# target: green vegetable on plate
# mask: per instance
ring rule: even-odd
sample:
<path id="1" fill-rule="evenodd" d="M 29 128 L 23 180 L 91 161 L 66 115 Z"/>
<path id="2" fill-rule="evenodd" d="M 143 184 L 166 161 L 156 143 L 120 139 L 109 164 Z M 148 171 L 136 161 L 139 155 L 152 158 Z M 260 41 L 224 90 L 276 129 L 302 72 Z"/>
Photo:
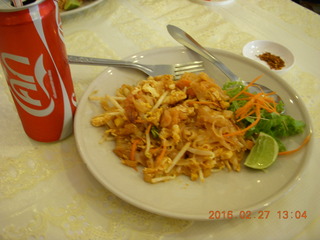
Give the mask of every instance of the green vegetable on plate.
<path id="1" fill-rule="evenodd" d="M 82 0 L 67 0 L 64 6 L 64 10 L 69 11 L 67 10 L 71 10 L 79 7 L 82 5 Z"/>
<path id="2" fill-rule="evenodd" d="M 260 132 L 262 132 L 271 136 L 276 140 L 279 146 L 279 152 L 286 151 L 286 146 L 283 144 L 282 139 L 283 138 L 295 135 L 303 132 L 305 128 L 305 124 L 303 121 L 297 120 L 290 116 L 281 113 L 285 107 L 282 101 L 276 104 L 268 103 L 270 106 L 274 107 L 274 112 L 268 109 L 262 108 L 264 107 L 259 108 L 259 117 L 260 119 L 257 123 L 253 124 L 257 118 L 257 113 L 252 110 L 251 114 L 238 121 L 239 128 L 246 128 L 252 124 L 252 126 L 245 133 L 245 138 L 257 138 Z M 247 95 L 242 93 L 247 92 L 244 85 L 240 82 L 228 82 L 224 84 L 223 88 L 229 96 L 230 98 L 234 98 L 236 95 L 236 98 L 231 101 L 230 106 L 230 110 L 236 112 L 240 109 L 244 107 L 250 100 Z M 252 109 L 248 109 L 249 112 Z"/>

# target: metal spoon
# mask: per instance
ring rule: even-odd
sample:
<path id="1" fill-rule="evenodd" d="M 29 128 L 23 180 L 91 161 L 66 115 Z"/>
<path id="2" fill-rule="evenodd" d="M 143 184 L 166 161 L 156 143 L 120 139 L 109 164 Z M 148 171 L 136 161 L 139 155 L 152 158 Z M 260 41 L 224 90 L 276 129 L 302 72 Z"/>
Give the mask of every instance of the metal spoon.
<path id="1" fill-rule="evenodd" d="M 225 65 L 218 59 L 203 47 L 195 40 L 188 34 L 181 29 L 175 26 L 171 25 L 167 25 L 167 29 L 170 35 L 177 41 L 186 47 L 192 50 L 211 62 L 212 63 L 216 66 L 232 81 L 241 81 L 245 86 L 249 84 L 250 83 L 242 80 L 236 75 Z M 249 91 L 252 92 L 261 92 L 268 93 L 273 92 L 272 90 L 265 86 L 260 84 L 254 83 L 255 86 L 249 87 Z M 277 102 L 281 101 L 281 97 L 276 94 L 272 94 L 274 95 L 270 95 L 271 98 L 272 96 L 275 100 Z"/>

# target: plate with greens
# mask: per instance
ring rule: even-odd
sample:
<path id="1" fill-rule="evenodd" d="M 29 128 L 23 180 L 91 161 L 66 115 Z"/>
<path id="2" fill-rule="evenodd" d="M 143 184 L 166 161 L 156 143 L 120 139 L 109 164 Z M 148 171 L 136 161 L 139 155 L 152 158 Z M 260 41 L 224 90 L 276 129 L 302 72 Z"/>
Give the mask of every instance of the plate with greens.
<path id="1" fill-rule="evenodd" d="M 60 14 L 62 17 L 67 16 L 78 13 L 93 7 L 102 2 L 104 0 L 59 0 Z"/>
<path id="2" fill-rule="evenodd" d="M 252 159 L 245 166 L 245 158 L 241 164 L 240 172 L 223 170 L 213 173 L 203 181 L 192 181 L 187 177 L 181 175 L 170 181 L 153 184 L 143 181 L 140 169 L 135 170 L 123 164 L 113 152 L 115 145 L 113 141 L 101 141 L 104 129 L 93 127 L 90 122 L 93 116 L 102 112 L 100 104 L 95 104 L 88 99 L 94 93 L 99 96 L 107 94 L 113 96 L 116 90 L 124 84 L 133 85 L 146 78 L 145 74 L 132 69 L 109 68 L 93 81 L 79 102 L 74 125 L 75 137 L 78 150 L 89 170 L 98 181 L 117 196 L 127 202 L 137 207 L 159 215 L 182 219 L 199 220 L 228 219 L 246 217 L 253 217 L 254 212 L 260 211 L 282 197 L 296 185 L 303 176 L 304 171 L 309 162 L 312 149 L 312 140 L 298 151 L 294 152 L 289 151 L 299 148 L 312 131 L 312 126 L 309 114 L 301 98 L 291 86 L 278 75 L 253 60 L 223 50 L 209 49 L 236 74 L 246 81 L 250 81 L 261 75 L 257 83 L 265 85 L 277 92 L 283 100 L 286 115 L 291 117 L 278 117 L 270 112 L 270 117 L 260 109 L 262 119 L 270 118 L 273 124 L 262 124 L 265 126 L 251 125 L 256 121 L 252 117 L 246 116 L 241 128 L 250 128 L 252 133 L 248 132 L 256 139 L 260 138 L 261 142 L 268 145 L 268 148 L 277 151 L 276 146 L 287 154 L 277 156 L 270 166 L 264 170 L 254 169 L 255 163 Z M 173 64 L 200 60 L 199 56 L 182 47 L 171 47 L 149 50 L 135 54 L 125 59 L 132 61 L 148 64 Z M 233 97 L 243 90 L 242 87 L 232 86 L 224 75 L 212 64 L 204 59 L 200 59 L 204 61 L 205 71 L 220 86 L 227 86 L 229 90 L 234 90 Z M 234 101 L 234 110 L 243 109 L 245 105 L 241 96 Z M 291 135 L 293 130 L 298 132 L 288 137 L 279 137 L 279 133 Z M 262 151 L 262 157 L 266 158 L 270 151 Z M 260 149 L 251 151 L 260 153 Z M 252 212 L 252 216 L 243 215 Z"/>

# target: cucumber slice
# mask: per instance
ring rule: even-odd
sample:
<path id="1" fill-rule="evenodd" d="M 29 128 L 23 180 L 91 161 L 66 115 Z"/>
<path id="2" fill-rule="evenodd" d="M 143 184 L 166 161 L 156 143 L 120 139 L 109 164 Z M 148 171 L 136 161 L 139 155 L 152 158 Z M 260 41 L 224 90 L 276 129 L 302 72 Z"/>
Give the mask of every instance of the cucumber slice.
<path id="1" fill-rule="evenodd" d="M 66 10 L 66 11 L 74 9 L 79 7 L 80 5 L 81 7 L 82 1 L 80 0 L 67 0 L 64 6 L 64 10 Z"/>

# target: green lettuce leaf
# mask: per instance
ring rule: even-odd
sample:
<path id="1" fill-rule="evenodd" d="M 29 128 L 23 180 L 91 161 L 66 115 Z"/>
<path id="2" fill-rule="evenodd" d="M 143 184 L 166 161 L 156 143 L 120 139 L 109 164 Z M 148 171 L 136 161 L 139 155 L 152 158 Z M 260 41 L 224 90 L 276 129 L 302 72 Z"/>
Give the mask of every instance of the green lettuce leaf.
<path id="1" fill-rule="evenodd" d="M 261 119 L 258 124 L 247 131 L 245 136 L 248 138 L 255 137 L 261 132 L 268 134 L 275 138 L 279 145 L 279 151 L 285 151 L 286 148 L 281 139 L 287 137 L 295 135 L 303 132 L 305 127 L 305 123 L 303 121 L 297 120 L 292 117 L 288 115 L 275 113 L 270 113 L 262 108 L 261 113 Z M 222 87 L 230 97 L 234 97 L 237 94 L 244 89 L 244 87 L 241 82 L 228 82 Z M 236 100 L 231 103 L 229 109 L 235 112 L 237 109 L 242 107 L 247 101 L 245 100 Z M 252 123 L 255 119 L 255 115 L 253 115 L 244 119 L 238 123 L 240 127 L 244 128 Z M 278 112 L 282 112 L 284 108 L 283 102 L 280 102 L 277 106 Z"/>

